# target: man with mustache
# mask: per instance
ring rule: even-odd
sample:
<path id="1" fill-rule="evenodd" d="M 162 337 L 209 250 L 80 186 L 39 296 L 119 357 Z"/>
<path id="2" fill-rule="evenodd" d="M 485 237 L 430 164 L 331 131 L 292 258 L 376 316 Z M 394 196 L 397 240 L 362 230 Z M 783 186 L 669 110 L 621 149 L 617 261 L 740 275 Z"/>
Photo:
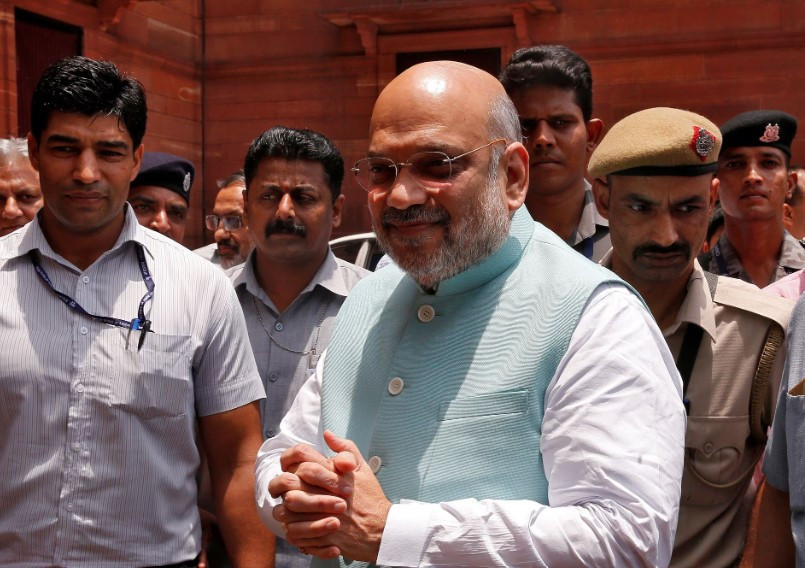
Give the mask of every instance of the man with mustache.
<path id="1" fill-rule="evenodd" d="M 613 248 L 601 262 L 636 288 L 647 303 L 673 353 L 684 385 L 684 402 L 687 410 L 686 463 L 672 566 L 731 566 L 741 556 L 754 489 L 752 475 L 765 446 L 766 430 L 771 423 L 784 360 L 783 334 L 793 305 L 790 301 L 766 295 L 750 284 L 704 272 L 695 257 L 702 246 L 720 182 L 714 176 L 722 134 L 712 122 L 692 112 L 668 108 L 653 108 L 630 115 L 613 126 L 591 157 L 590 166 L 597 206 L 609 222 Z"/>
<path id="2" fill-rule="evenodd" d="M 333 143 L 320 133 L 277 126 L 263 133 L 252 142 L 245 159 L 245 217 L 256 247 L 245 263 L 228 271 L 247 321 L 250 340 L 267 395 L 261 407 L 264 438 L 270 439 L 279 433 L 279 423 L 291 405 L 300 387 L 314 371 L 318 360 L 329 342 L 336 316 L 349 293 L 368 271 L 335 257 L 329 246 L 332 230 L 340 225 L 344 196 L 341 192 L 344 169 L 342 157 Z M 277 540 L 276 565 L 290 568 L 308 566 L 311 560 L 281 538 Z"/>
<path id="3" fill-rule="evenodd" d="M 603 121 L 592 116 L 592 76 L 587 60 L 563 45 L 540 45 L 516 50 L 499 77 L 517 109 L 525 144 L 529 153 L 530 181 L 525 204 L 532 217 L 557 234 L 576 250 L 597 263 L 610 248 L 607 224 L 595 207 L 590 184 L 585 178 L 587 162 L 603 133 Z"/>
<path id="4" fill-rule="evenodd" d="M 243 263 L 255 246 L 244 217 L 244 202 L 245 180 L 243 172 L 240 170 L 217 182 L 219 190 L 216 197 L 212 214 L 205 216 L 205 227 L 214 233 L 214 243 L 194 250 L 194 252 L 226 270 Z"/>
<path id="5" fill-rule="evenodd" d="M 699 258 L 701 265 L 710 272 L 741 279 L 762 288 L 798 270 L 805 268 L 805 247 L 786 230 L 783 221 L 783 205 L 797 184 L 797 173 L 788 170 L 791 154 L 791 144 L 796 134 L 797 126 L 796 118 L 782 111 L 770 110 L 758 110 L 737 115 L 723 125 L 724 143 L 718 159 L 719 166 L 717 176 L 720 182 L 720 200 L 724 211 L 725 231 L 714 247 Z"/>
<path id="6" fill-rule="evenodd" d="M 371 119 L 368 155 L 352 168 L 367 193 L 375 231 L 394 262 L 360 282 L 342 307 L 329 349 L 282 422 L 280 434 L 264 443 L 259 454 L 257 496 L 264 522 L 315 558 L 314 566 L 567 566 L 663 566 L 670 557 L 678 505 L 684 429 L 681 385 L 668 350 L 650 314 L 634 292 L 610 272 L 584 259 L 553 233 L 534 221 L 522 205 L 528 185 L 528 154 L 521 141 L 516 109 L 495 77 L 466 64 L 444 61 L 416 65 L 395 78 L 379 95 Z"/>

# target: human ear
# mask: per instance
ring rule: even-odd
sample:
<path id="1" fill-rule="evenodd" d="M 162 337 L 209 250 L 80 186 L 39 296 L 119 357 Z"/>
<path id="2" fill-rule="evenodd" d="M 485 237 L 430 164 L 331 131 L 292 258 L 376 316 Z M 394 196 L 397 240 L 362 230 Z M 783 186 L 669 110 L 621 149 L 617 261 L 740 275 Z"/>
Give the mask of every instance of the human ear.
<path id="1" fill-rule="evenodd" d="M 528 188 L 529 180 L 529 160 L 527 151 L 523 145 L 518 142 L 514 142 L 507 147 L 502 158 L 502 162 L 505 168 L 506 179 L 505 196 L 506 204 L 510 213 L 516 211 L 524 202 Z"/>
<path id="2" fill-rule="evenodd" d="M 610 184 L 599 178 L 593 179 L 592 190 L 596 206 L 600 214 L 609 221 L 609 215 L 610 193 L 611 188 Z"/>

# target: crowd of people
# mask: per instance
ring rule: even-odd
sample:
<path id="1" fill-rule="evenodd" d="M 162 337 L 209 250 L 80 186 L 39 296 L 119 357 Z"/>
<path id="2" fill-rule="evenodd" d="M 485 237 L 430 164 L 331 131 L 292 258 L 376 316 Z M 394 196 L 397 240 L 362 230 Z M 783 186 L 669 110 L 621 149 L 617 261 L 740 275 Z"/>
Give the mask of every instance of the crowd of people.
<path id="1" fill-rule="evenodd" d="M 750 109 L 720 125 L 684 108 L 649 108 L 607 126 L 593 114 L 593 78 L 586 60 L 566 47 L 545 45 L 516 51 L 498 78 L 461 62 L 439 61 L 411 66 L 381 91 L 372 112 L 367 153 L 347 171 L 338 148 L 324 133 L 275 125 L 252 140 L 240 169 L 219 181 L 213 211 L 203 219 L 215 242 L 192 252 L 183 246 L 195 169 L 184 157 L 143 150 L 148 110 L 143 86 L 112 63 L 74 56 L 46 69 L 33 94 L 28 139 L 0 139 L 0 364 L 0 565 L 14 567 L 82 567 L 637 566 L 805 566 L 805 466 L 799 438 L 805 422 L 805 257 L 805 170 L 790 163 L 798 120 L 779 109 Z M 373 274 L 334 256 L 328 241 L 341 222 L 345 172 L 365 190 L 374 231 L 388 257 Z"/>

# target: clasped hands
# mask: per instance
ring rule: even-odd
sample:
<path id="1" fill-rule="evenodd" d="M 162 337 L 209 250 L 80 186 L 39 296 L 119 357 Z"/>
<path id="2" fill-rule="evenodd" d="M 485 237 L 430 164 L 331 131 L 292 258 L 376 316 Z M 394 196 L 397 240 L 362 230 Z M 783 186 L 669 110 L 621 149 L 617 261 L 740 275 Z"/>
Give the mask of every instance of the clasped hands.
<path id="1" fill-rule="evenodd" d="M 273 517 L 285 526 L 286 540 L 309 554 L 324 558 L 343 557 L 375 563 L 377 558 L 381 539 L 391 504 L 386 498 L 377 479 L 353 442 L 336 436 L 331 431 L 324 431 L 324 439 L 329 448 L 337 453 L 329 459 L 310 446 L 301 444 L 284 451 L 280 458 L 282 473 L 269 482 L 268 489 L 273 498 L 281 497 L 284 503 L 273 508 Z"/>

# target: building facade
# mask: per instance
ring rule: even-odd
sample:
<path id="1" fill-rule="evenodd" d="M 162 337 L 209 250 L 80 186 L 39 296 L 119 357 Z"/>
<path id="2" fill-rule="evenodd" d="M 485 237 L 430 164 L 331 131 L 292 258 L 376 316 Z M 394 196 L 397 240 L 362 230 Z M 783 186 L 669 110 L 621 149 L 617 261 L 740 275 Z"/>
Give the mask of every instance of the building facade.
<path id="1" fill-rule="evenodd" d="M 588 59 L 594 73 L 595 115 L 610 125 L 631 112 L 651 106 L 675 106 L 701 113 L 718 123 L 744 110 L 775 107 L 805 119 L 805 2 L 798 0 L 365 0 L 19 0 L 0 0 L 0 135 L 16 134 L 26 128 L 25 109 L 31 81 L 78 37 L 77 53 L 111 60 L 143 81 L 149 96 L 149 126 L 145 141 L 147 149 L 179 154 L 195 162 L 199 175 L 195 183 L 186 242 L 192 247 L 210 240 L 201 220 L 215 198 L 215 180 L 242 166 L 243 157 L 252 138 L 275 124 L 319 130 L 335 141 L 349 165 L 365 153 L 370 113 L 378 92 L 402 69 L 427 59 L 458 59 L 496 73 L 516 48 L 539 43 L 564 43 Z M 369 220 L 364 193 L 348 174 L 343 188 L 348 200 L 339 235 L 368 229 Z M 805 135 L 794 146 L 793 162 L 805 162 Z"/>

